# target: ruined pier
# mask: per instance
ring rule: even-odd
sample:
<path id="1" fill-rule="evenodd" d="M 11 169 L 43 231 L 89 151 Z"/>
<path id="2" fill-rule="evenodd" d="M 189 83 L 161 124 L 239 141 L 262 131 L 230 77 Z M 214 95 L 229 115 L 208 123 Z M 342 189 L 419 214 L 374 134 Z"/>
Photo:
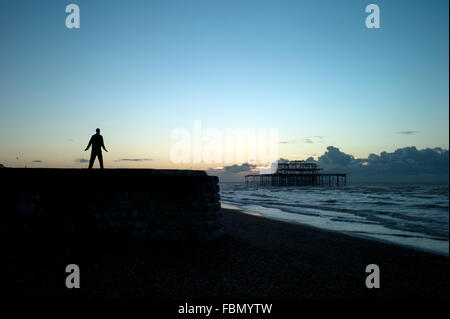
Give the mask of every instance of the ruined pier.
<path id="1" fill-rule="evenodd" d="M 345 186 L 347 181 L 345 173 L 320 173 L 321 170 L 316 163 L 311 163 L 303 161 L 287 161 L 289 162 L 277 163 L 273 174 L 251 174 L 245 176 L 245 180 L 246 186 L 251 187 L 290 186 L 326 186 L 330 187 L 335 186 Z"/>

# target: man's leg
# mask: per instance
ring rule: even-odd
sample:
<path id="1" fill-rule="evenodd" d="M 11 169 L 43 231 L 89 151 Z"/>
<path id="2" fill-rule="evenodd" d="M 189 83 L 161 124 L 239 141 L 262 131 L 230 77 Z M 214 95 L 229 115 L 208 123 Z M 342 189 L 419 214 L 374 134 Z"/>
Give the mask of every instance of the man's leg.
<path id="1" fill-rule="evenodd" d="M 100 168 L 103 169 L 103 161 L 102 152 L 100 151 L 97 155 L 100 165 Z"/>
<path id="2" fill-rule="evenodd" d="M 89 163 L 89 169 L 92 169 L 93 165 L 96 155 L 97 154 L 93 151 L 91 151 L 91 155 Z"/>

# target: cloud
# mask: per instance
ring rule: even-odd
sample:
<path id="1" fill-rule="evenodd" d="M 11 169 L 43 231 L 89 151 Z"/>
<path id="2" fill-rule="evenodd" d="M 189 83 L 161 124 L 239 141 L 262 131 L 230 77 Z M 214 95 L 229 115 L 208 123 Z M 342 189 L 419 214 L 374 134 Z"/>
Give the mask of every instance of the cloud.
<path id="1" fill-rule="evenodd" d="M 89 163 L 89 160 L 84 158 L 78 158 L 74 160 L 74 162 L 81 163 Z"/>
<path id="2" fill-rule="evenodd" d="M 449 165 L 449 151 L 441 148 L 429 148 L 418 150 L 415 146 L 400 148 L 392 152 L 381 152 L 379 155 L 371 153 L 367 158 L 356 158 L 339 150 L 340 149 L 329 145 L 326 152 L 315 161 L 311 157 L 307 161 L 313 161 L 319 164 L 325 171 L 342 172 L 362 179 L 370 177 L 373 179 L 391 181 L 396 178 L 403 177 L 404 179 L 407 177 L 412 181 L 416 182 L 433 181 L 448 181 Z"/>
<path id="3" fill-rule="evenodd" d="M 212 168 L 207 170 L 208 175 L 218 176 L 220 180 L 224 182 L 235 181 L 241 181 L 245 175 L 252 173 L 257 173 L 256 166 L 248 163 L 244 163 L 240 165 L 234 165 L 226 166 L 218 168 Z"/>
<path id="4" fill-rule="evenodd" d="M 280 141 L 277 143 L 282 144 L 297 144 L 304 143 L 311 144 L 316 142 L 321 141 L 326 137 L 324 136 L 309 136 L 307 137 L 299 138 L 286 141 Z"/>
<path id="5" fill-rule="evenodd" d="M 68 141 L 66 142 L 73 143 L 76 141 L 74 139 L 70 138 L 66 140 Z"/>
<path id="6" fill-rule="evenodd" d="M 237 165 L 225 166 L 223 169 L 228 173 L 235 173 L 248 172 L 252 171 L 252 169 L 256 168 L 256 165 L 252 165 L 247 163 L 243 163 L 241 166 Z"/>
<path id="7" fill-rule="evenodd" d="M 133 162 L 139 162 L 150 161 L 154 161 L 154 159 L 146 158 L 122 158 L 124 159 L 120 159 L 113 161 L 116 162 L 120 162 L 124 161 Z"/>
<path id="8" fill-rule="evenodd" d="M 365 162 L 365 167 L 380 171 L 389 171 L 412 172 L 433 173 L 448 172 L 449 158 L 449 151 L 441 148 L 428 148 L 419 150 L 414 146 L 410 147 L 406 147 L 398 149 L 391 153 L 385 152 L 381 152 L 380 155 L 370 154 L 366 160 L 361 160 L 358 162 Z"/>
<path id="9" fill-rule="evenodd" d="M 331 167 L 338 166 L 345 166 L 354 161 L 354 157 L 351 155 L 346 154 L 342 152 L 337 148 L 332 146 L 328 146 L 326 151 L 323 155 L 318 158 L 318 163 L 322 166 L 326 166 L 324 167 L 331 166 Z"/>
<path id="10" fill-rule="evenodd" d="M 43 161 L 41 160 L 34 160 L 31 162 L 36 163 L 43 163 Z"/>
<path id="11" fill-rule="evenodd" d="M 416 134 L 420 132 L 418 131 L 399 131 L 401 132 L 397 132 L 397 134 L 409 135 L 414 134 Z"/>
<path id="12" fill-rule="evenodd" d="M 403 181 L 416 183 L 419 182 L 448 182 L 449 166 L 449 151 L 441 148 L 429 148 L 418 150 L 415 146 L 400 148 L 392 152 L 382 152 L 379 154 L 371 154 L 366 158 L 355 158 L 355 156 L 346 153 L 334 146 L 328 146 L 323 155 L 319 156 L 317 160 L 312 157 L 307 158 L 307 162 L 317 163 L 324 173 L 347 173 L 349 177 L 349 181 L 360 182 L 382 182 Z M 219 169 L 209 169 L 207 174 L 219 176 L 221 181 L 243 181 L 246 174 L 253 173 L 258 174 L 257 166 L 245 163 L 247 164 L 227 166 Z M 280 158 L 279 162 L 285 162 L 287 159 Z"/>

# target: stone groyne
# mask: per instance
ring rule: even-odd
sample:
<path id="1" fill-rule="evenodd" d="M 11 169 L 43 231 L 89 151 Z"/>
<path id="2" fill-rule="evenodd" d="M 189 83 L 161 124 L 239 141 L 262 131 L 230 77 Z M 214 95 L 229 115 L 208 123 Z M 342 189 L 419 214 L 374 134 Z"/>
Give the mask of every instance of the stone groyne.
<path id="1" fill-rule="evenodd" d="M 4 234 L 20 236 L 32 234 L 58 236 L 58 234 L 77 234 L 81 236 L 121 234 L 142 237 L 170 239 L 194 239 L 207 240 L 219 238 L 223 233 L 220 221 L 220 208 L 218 178 L 214 176 L 209 176 L 203 171 L 175 170 L 123 169 L 88 170 L 78 169 L 55 169 L 1 168 L 0 173 L 0 231 Z"/>

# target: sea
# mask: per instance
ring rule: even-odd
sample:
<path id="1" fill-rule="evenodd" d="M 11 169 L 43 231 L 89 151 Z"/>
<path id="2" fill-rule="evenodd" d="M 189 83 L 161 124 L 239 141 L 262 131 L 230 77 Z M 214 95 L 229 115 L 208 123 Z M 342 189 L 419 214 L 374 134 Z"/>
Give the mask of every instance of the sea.
<path id="1" fill-rule="evenodd" d="M 246 187 L 244 183 L 220 183 L 220 189 L 222 208 L 238 208 L 246 213 L 291 223 L 305 224 L 323 229 L 341 232 L 349 235 L 392 243 L 447 256 L 449 255 L 449 185 L 412 184 L 408 185 L 389 184 L 359 185 L 329 188 L 325 187 L 270 187 L 266 188 Z"/>

